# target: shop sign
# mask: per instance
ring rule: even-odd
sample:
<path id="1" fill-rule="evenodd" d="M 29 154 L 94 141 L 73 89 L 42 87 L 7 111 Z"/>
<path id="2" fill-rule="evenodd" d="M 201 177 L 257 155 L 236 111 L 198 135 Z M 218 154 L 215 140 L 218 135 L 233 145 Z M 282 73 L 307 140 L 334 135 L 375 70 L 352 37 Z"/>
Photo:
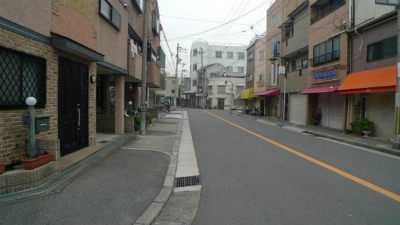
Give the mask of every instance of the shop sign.
<path id="1" fill-rule="evenodd" d="M 311 82 L 314 83 L 324 82 L 328 81 L 337 80 L 338 78 L 337 73 L 339 65 L 334 65 L 330 66 L 313 70 L 311 74 Z"/>
<path id="2" fill-rule="evenodd" d="M 278 66 L 274 63 L 272 64 L 271 65 L 271 71 L 270 75 L 271 73 L 270 85 L 274 87 L 278 86 L 277 85 L 277 80 Z"/>

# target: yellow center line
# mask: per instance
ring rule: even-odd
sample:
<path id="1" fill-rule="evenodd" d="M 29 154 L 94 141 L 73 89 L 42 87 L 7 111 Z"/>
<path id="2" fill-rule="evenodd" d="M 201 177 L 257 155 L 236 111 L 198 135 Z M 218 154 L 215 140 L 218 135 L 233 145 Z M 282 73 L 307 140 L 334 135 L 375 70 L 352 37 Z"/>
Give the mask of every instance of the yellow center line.
<path id="1" fill-rule="evenodd" d="M 332 166 L 328 164 L 311 157 L 295 150 L 279 143 L 270 139 L 266 137 L 249 130 L 234 123 L 218 116 L 206 111 L 203 111 L 210 115 L 231 125 L 242 130 L 259 138 L 275 146 L 285 150 L 304 159 L 309 161 L 344 177 L 353 181 L 361 185 L 377 192 L 398 202 L 400 202 L 400 195 L 396 194 L 378 186 L 339 169 Z"/>

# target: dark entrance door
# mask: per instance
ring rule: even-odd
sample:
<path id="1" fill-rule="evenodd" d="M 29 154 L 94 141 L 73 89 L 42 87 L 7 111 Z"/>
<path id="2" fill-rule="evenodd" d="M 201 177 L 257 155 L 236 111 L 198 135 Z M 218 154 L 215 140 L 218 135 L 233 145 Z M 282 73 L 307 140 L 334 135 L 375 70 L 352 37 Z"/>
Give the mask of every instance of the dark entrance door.
<path id="1" fill-rule="evenodd" d="M 264 116 L 265 114 L 265 101 L 263 100 L 260 101 L 260 106 L 261 116 Z"/>
<path id="2" fill-rule="evenodd" d="M 225 99 L 218 99 L 218 109 L 220 110 L 224 110 L 224 105 Z"/>
<path id="3" fill-rule="evenodd" d="M 59 125 L 59 132 L 61 155 L 66 155 L 88 146 L 88 66 L 72 61 L 66 59 L 60 58 L 59 61 L 58 105 Z"/>

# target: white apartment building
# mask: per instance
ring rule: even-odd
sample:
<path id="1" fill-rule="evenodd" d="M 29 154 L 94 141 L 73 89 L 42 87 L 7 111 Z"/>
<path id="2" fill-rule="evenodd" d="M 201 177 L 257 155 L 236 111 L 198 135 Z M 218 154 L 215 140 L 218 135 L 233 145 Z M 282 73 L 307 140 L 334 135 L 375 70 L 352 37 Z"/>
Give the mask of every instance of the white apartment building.
<path id="1" fill-rule="evenodd" d="M 218 63 L 222 64 L 226 68 L 227 72 L 241 73 L 245 74 L 246 68 L 246 46 L 222 45 L 211 45 L 206 41 L 202 40 L 200 41 L 196 41 L 192 44 L 191 48 L 190 67 L 190 75 L 192 83 L 191 87 L 191 91 L 197 92 L 198 82 L 198 75 L 197 70 L 200 70 L 202 66 L 204 67 L 211 64 Z"/>

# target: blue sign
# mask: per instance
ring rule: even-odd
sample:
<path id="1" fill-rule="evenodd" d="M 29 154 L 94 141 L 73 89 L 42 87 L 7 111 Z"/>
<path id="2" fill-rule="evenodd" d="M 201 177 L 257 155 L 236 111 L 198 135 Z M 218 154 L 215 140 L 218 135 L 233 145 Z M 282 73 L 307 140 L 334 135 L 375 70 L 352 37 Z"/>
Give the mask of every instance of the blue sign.
<path id="1" fill-rule="evenodd" d="M 274 38 L 276 39 L 273 39 L 273 57 L 278 57 L 279 55 L 278 48 L 279 50 L 279 44 L 278 39 Z"/>
<path id="2" fill-rule="evenodd" d="M 313 82 L 319 82 L 323 81 L 332 80 L 336 79 L 336 69 L 328 69 L 330 70 L 322 71 L 317 71 L 312 74 L 312 78 L 311 78 Z"/>

